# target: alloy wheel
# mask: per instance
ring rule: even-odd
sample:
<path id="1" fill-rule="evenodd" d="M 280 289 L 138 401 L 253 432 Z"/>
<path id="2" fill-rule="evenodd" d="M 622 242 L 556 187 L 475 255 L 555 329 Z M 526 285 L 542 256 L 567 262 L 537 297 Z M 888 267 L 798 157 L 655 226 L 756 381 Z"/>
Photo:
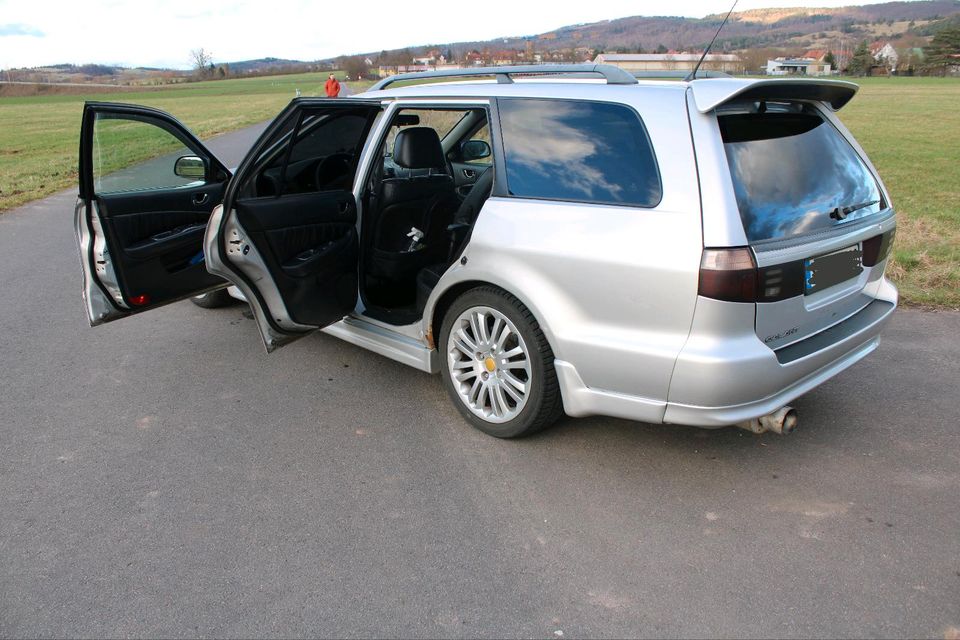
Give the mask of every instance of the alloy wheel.
<path id="1" fill-rule="evenodd" d="M 452 383 L 464 405 L 475 415 L 487 422 L 502 423 L 512 420 L 523 410 L 529 396 L 532 371 L 527 345 L 514 324 L 501 311 L 485 306 L 476 306 L 466 310 L 457 317 L 450 331 L 447 343 L 448 370 Z"/>

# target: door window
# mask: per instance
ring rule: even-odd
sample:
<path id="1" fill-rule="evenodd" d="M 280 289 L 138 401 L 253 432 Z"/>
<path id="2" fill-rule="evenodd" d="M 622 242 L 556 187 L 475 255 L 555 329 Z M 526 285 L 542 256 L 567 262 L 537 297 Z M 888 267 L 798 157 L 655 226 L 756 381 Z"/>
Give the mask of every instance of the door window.
<path id="1" fill-rule="evenodd" d="M 304 110 L 301 115 L 293 114 L 279 130 L 257 160 L 258 168 L 251 179 L 241 187 L 241 197 L 283 196 L 297 194 L 351 190 L 360 154 L 374 116 L 366 106 L 349 109 L 341 108 Z"/>
<path id="2" fill-rule="evenodd" d="M 92 151 L 94 186 L 97 194 L 176 188 L 204 183 L 207 163 L 181 140 L 157 122 L 146 119 L 133 119 L 128 115 L 97 113 L 94 127 Z"/>
<path id="3" fill-rule="evenodd" d="M 439 139 L 444 140 L 449 133 L 473 110 L 453 109 L 408 109 L 398 111 L 388 132 L 384 151 L 386 156 L 392 156 L 396 137 L 401 129 L 408 126 L 427 127 L 434 129 L 437 133 Z"/>

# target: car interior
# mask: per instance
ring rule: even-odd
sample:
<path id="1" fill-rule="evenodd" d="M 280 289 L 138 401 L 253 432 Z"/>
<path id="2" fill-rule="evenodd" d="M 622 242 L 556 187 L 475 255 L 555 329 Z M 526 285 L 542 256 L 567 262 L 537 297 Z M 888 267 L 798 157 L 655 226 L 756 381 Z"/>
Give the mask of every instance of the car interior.
<path id="1" fill-rule="evenodd" d="M 367 315 L 393 324 L 406 324 L 418 320 L 430 293 L 450 264 L 459 257 L 476 216 L 492 189 L 493 177 L 486 109 L 402 109 L 395 115 L 378 152 L 378 159 L 364 187 L 361 256 L 361 290 Z"/>
<path id="2" fill-rule="evenodd" d="M 487 112 L 485 108 L 402 109 L 393 117 L 361 192 L 362 221 L 357 234 L 357 209 L 352 190 L 362 148 L 379 109 L 360 104 L 355 108 L 314 108 L 292 117 L 260 154 L 239 190 L 233 206 L 238 220 L 260 252 L 293 320 L 300 323 L 322 325 L 353 310 L 358 289 L 368 316 L 397 325 L 418 321 L 428 296 L 448 266 L 458 258 L 482 204 L 492 191 L 493 176 Z"/>

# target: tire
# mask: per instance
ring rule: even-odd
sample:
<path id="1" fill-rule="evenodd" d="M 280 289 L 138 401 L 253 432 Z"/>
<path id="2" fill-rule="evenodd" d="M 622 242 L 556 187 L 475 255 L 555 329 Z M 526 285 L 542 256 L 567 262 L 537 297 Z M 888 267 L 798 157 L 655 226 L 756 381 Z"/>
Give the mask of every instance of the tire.
<path id="1" fill-rule="evenodd" d="M 202 308 L 209 309 L 225 307 L 233 304 L 234 300 L 228 293 L 226 288 L 224 288 L 191 297 L 190 300 L 196 305 Z"/>
<path id="2" fill-rule="evenodd" d="M 442 381 L 451 399 L 468 423 L 487 434 L 502 438 L 522 437 L 536 432 L 550 425 L 558 419 L 563 410 L 552 350 L 533 314 L 515 297 L 495 287 L 481 287 L 467 292 L 455 300 L 444 316 L 439 343 Z"/>

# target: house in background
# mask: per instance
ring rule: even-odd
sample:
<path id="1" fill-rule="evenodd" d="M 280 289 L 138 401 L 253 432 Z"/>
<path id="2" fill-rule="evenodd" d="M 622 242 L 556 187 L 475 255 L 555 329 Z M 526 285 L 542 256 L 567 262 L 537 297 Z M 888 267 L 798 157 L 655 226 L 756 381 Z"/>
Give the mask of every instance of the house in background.
<path id="1" fill-rule="evenodd" d="M 593 61 L 597 64 L 610 64 L 621 68 L 629 72 L 651 73 L 662 72 L 688 72 L 692 71 L 700 58 L 701 54 L 695 53 L 635 54 L 601 53 Z M 704 60 L 701 69 L 706 70 L 719 71 L 732 74 L 743 74 L 745 65 L 739 56 L 731 54 L 708 54 Z"/>
<path id="2" fill-rule="evenodd" d="M 831 65 L 818 60 L 812 57 L 792 58 L 778 57 L 778 58 L 767 61 L 766 74 L 775 76 L 792 75 L 823 76 L 832 74 Z"/>
<path id="3" fill-rule="evenodd" d="M 871 69 L 871 75 L 892 75 L 896 72 L 899 61 L 899 56 L 895 48 L 888 42 L 876 42 L 870 45 L 870 51 L 876 64 Z"/>

